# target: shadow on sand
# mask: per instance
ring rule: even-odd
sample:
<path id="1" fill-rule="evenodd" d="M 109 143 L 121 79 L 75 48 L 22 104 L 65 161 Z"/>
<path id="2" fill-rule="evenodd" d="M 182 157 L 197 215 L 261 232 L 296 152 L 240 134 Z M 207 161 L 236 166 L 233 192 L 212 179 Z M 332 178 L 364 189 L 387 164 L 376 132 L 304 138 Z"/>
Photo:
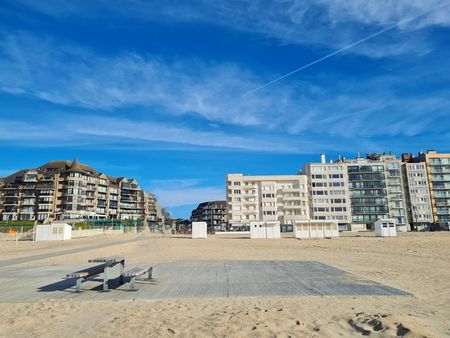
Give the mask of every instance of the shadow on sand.
<path id="1" fill-rule="evenodd" d="M 47 292 L 62 291 L 74 293 L 76 292 L 75 290 L 76 278 L 69 278 L 50 284 L 38 287 L 38 292 Z M 85 281 L 95 282 L 99 282 L 100 284 L 92 288 L 87 289 L 83 289 L 83 282 L 82 285 L 82 291 L 103 291 L 103 279 L 99 278 L 91 278 Z M 119 276 L 113 279 L 109 279 L 108 284 L 108 289 L 112 290 L 116 289 L 122 285 L 123 285 L 120 281 Z M 128 282 L 128 279 L 124 279 L 124 283 Z"/>

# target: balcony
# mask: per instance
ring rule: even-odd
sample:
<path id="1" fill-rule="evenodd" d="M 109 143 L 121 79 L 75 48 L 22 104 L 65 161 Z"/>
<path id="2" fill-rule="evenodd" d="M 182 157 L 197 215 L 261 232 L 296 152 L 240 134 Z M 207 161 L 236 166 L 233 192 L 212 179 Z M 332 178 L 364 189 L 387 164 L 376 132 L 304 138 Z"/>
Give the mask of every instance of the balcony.
<path id="1" fill-rule="evenodd" d="M 388 204 L 387 201 L 383 202 L 364 201 L 363 201 L 351 201 L 351 206 L 385 206 Z"/>
<path id="2" fill-rule="evenodd" d="M 349 174 L 349 180 L 350 182 L 359 181 L 383 181 L 385 180 L 385 176 L 382 174 Z"/>
<path id="3" fill-rule="evenodd" d="M 389 209 L 387 208 L 371 209 L 362 207 L 363 208 L 357 207 L 352 207 L 352 214 L 387 214 L 389 213 Z"/>
<path id="4" fill-rule="evenodd" d="M 450 182 L 450 174 L 448 177 L 447 175 L 443 177 L 439 176 L 433 176 L 432 179 L 433 182 Z"/>
<path id="5" fill-rule="evenodd" d="M 301 199 L 303 197 L 297 196 L 283 196 L 283 200 L 286 201 L 297 201 Z"/>
<path id="6" fill-rule="evenodd" d="M 278 191 L 287 192 L 300 192 L 302 189 L 298 186 L 294 187 L 286 188 L 282 189 L 278 189 Z"/>
<path id="7" fill-rule="evenodd" d="M 450 174 L 450 168 L 441 168 L 443 169 L 434 168 L 432 167 L 430 171 L 433 174 Z"/>
<path id="8" fill-rule="evenodd" d="M 3 203 L 3 205 L 17 205 L 19 204 L 18 201 L 19 200 L 5 200 Z"/>
<path id="9" fill-rule="evenodd" d="M 36 189 L 54 189 L 54 184 L 52 183 L 43 182 L 39 182 L 36 186 Z"/>
<path id="10" fill-rule="evenodd" d="M 348 172 L 349 174 L 354 173 L 380 173 L 384 172 L 384 167 L 378 166 L 349 166 L 348 168 Z"/>
<path id="11" fill-rule="evenodd" d="M 258 196 L 257 192 L 253 193 L 249 192 L 243 192 L 241 196 L 244 197 L 256 197 Z"/>
<path id="12" fill-rule="evenodd" d="M 40 191 L 39 194 L 39 196 L 53 196 L 54 194 L 54 192 L 52 191 Z"/>
<path id="13" fill-rule="evenodd" d="M 283 208 L 286 209 L 301 209 L 305 207 L 301 205 L 300 205 L 283 205 Z"/>
<path id="14" fill-rule="evenodd" d="M 21 205 L 34 205 L 36 204 L 36 200 L 34 199 L 24 199 L 21 203 Z"/>
<path id="15" fill-rule="evenodd" d="M 256 200 L 244 200 L 240 203 L 243 204 L 249 204 L 251 205 L 258 204 L 258 201 Z"/>

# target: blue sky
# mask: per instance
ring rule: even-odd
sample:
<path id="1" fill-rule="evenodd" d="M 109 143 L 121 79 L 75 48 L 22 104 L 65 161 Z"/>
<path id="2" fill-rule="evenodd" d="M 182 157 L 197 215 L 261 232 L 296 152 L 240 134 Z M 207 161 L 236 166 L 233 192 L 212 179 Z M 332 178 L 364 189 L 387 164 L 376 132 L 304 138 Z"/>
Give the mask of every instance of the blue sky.
<path id="1" fill-rule="evenodd" d="M 416 152 L 421 149 L 450 150 L 450 1 L 426 0 L 367 0 L 205 1 L 82 0 L 75 2 L 67 0 L 3 0 L 0 7 L 0 177 L 22 168 L 35 167 L 50 160 L 75 158 L 111 175 L 135 177 L 146 190 L 153 191 L 175 216 L 187 217 L 196 203 L 211 199 L 223 199 L 225 175 L 231 172 L 250 174 L 294 174 L 305 162 L 318 160 L 322 151 L 331 158 L 375 151 Z M 289 72 L 391 26 L 396 27 L 262 89 L 245 94 Z"/>

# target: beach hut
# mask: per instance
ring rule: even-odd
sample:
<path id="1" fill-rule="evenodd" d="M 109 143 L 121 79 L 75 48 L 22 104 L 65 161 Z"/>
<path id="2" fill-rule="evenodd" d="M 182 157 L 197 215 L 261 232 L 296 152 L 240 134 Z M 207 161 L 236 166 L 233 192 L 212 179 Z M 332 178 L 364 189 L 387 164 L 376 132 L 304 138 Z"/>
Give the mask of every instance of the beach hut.
<path id="1" fill-rule="evenodd" d="M 42 224 L 36 226 L 36 233 L 35 240 L 38 241 L 65 240 L 69 240 L 72 236 L 72 228 L 69 224 L 63 223 L 53 223 L 49 224 Z"/>
<path id="2" fill-rule="evenodd" d="M 250 221 L 250 235 L 251 239 L 274 239 L 281 238 L 280 227 L 280 221 Z"/>
<path id="3" fill-rule="evenodd" d="M 192 222 L 192 238 L 195 239 L 202 239 L 207 238 L 207 223 L 205 222 Z"/>
<path id="4" fill-rule="evenodd" d="M 394 219 L 380 219 L 375 222 L 375 233 L 377 237 L 397 237 L 396 220 Z"/>
<path id="5" fill-rule="evenodd" d="M 339 233 L 338 226 L 337 222 L 329 221 L 314 220 L 310 221 L 299 221 L 295 223 L 293 227 L 294 231 L 294 236 L 299 239 L 314 238 L 326 238 L 339 237 Z"/>

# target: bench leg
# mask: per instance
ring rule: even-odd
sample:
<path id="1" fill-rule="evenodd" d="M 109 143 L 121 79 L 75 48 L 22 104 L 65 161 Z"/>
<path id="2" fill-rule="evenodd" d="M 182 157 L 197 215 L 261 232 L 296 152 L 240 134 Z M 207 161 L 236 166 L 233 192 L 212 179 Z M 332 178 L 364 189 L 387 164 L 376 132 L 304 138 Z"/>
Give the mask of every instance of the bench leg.
<path id="1" fill-rule="evenodd" d="M 119 275 L 120 273 L 119 282 L 120 284 L 124 284 L 124 277 L 123 275 L 125 262 L 124 260 L 120 262 L 119 267 Z"/>
<path id="2" fill-rule="evenodd" d="M 81 292 L 81 283 L 82 279 L 80 278 L 79 277 L 76 281 L 76 292 Z"/>
<path id="3" fill-rule="evenodd" d="M 130 281 L 130 290 L 136 290 L 135 287 L 135 280 L 136 278 L 137 277 L 133 276 Z"/>
<path id="4" fill-rule="evenodd" d="M 104 276 L 103 287 L 103 291 L 108 291 L 109 272 L 109 267 L 107 266 L 105 266 L 104 271 Z"/>
<path id="5" fill-rule="evenodd" d="M 152 275 L 153 267 L 150 267 L 148 271 L 148 279 L 152 279 Z"/>

